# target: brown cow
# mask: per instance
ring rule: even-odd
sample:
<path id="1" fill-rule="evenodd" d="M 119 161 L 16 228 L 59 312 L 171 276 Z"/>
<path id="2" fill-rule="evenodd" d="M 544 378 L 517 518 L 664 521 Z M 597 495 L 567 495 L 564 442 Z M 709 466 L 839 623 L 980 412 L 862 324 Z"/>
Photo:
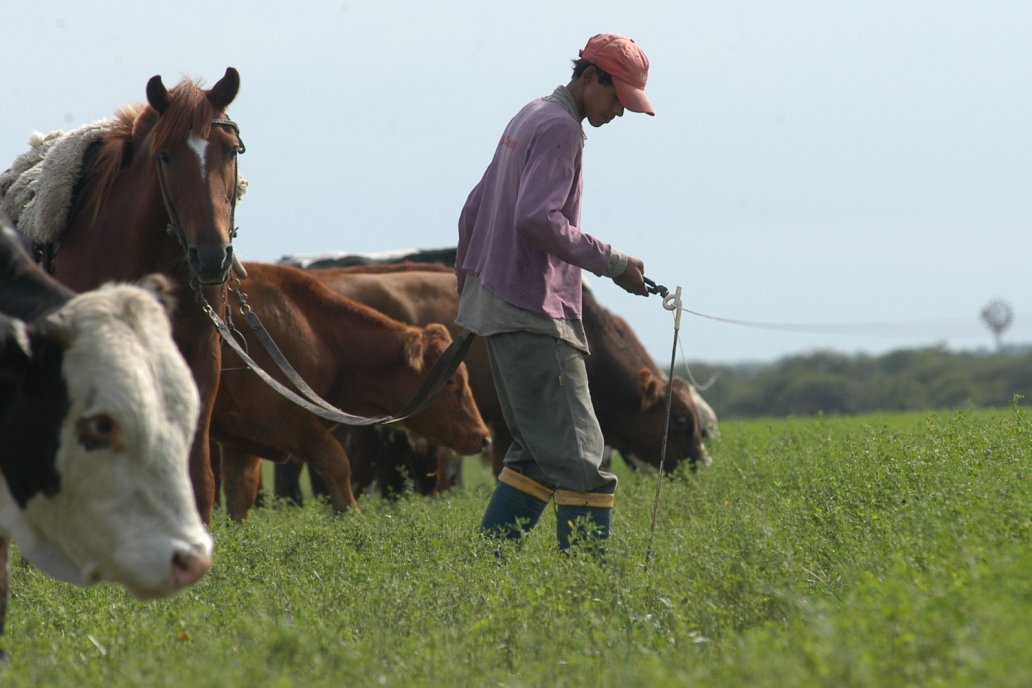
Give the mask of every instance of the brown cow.
<path id="1" fill-rule="evenodd" d="M 583 298 L 583 321 L 592 353 L 587 360 L 587 370 L 593 403 L 607 444 L 657 467 L 660 459 L 668 382 L 626 322 L 600 305 L 589 289 L 585 288 Z M 458 329 L 454 322 L 458 304 L 454 275 L 450 269 L 418 264 L 402 264 L 393 266 L 361 266 L 313 270 L 309 272 L 337 293 L 349 296 L 404 322 L 417 323 L 431 321 L 447 323 L 454 331 Z M 686 458 L 693 468 L 710 463 L 701 436 L 699 416 L 687 382 L 674 378 L 671 418 L 665 467 L 672 469 Z M 491 376 L 485 345 L 477 340 L 466 358 L 474 396 L 484 418 L 493 429 L 493 461 L 496 475 L 512 439 L 503 419 Z"/>
<path id="2" fill-rule="evenodd" d="M 587 358 L 587 366 L 593 402 L 608 445 L 655 466 L 659 464 L 668 389 L 665 377 L 624 319 L 599 305 L 589 290 L 584 288 L 584 325 L 593 354 Z M 687 458 L 693 471 L 700 465 L 709 465 L 711 461 L 703 443 L 704 429 L 691 387 L 684 379 L 674 376 L 666 461 L 663 466 L 674 467 Z M 635 412 L 625 405 L 630 397 L 628 391 L 620 392 L 616 389 L 628 386 L 629 377 L 636 368 L 639 384 L 635 392 L 641 405 Z"/>
<path id="3" fill-rule="evenodd" d="M 297 371 L 322 398 L 350 413 L 376 417 L 398 411 L 415 393 L 425 375 L 452 341 L 447 329 L 436 323 L 419 328 L 406 325 L 327 289 L 311 273 L 284 265 L 245 263 L 248 275 L 242 288 L 270 334 Z M 227 352 L 228 361 L 216 401 L 212 432 L 222 446 L 222 471 L 227 510 L 232 518 L 242 519 L 254 502 L 260 456 L 280 461 L 288 454 L 304 458 L 331 484 L 331 504 L 340 511 L 356 504 L 351 485 L 351 471 L 346 453 L 331 432 L 330 423 L 285 399 L 245 368 L 234 353 Z M 464 453 L 479 452 L 489 433 L 474 403 L 465 366 L 460 366 L 427 408 L 401 424 L 420 435 Z M 259 365 L 282 382 L 284 377 L 249 330 L 246 334 L 249 352 Z"/>

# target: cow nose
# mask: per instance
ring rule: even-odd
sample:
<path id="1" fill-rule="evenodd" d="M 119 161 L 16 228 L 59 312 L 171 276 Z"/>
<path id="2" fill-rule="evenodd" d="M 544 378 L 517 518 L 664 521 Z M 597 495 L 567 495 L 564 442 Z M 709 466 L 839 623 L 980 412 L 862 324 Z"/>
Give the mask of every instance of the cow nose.
<path id="1" fill-rule="evenodd" d="M 172 569 L 172 580 L 177 589 L 188 586 L 196 582 L 206 574 L 211 566 L 211 557 L 207 553 L 192 551 L 178 551 L 173 554 L 171 565 Z"/>

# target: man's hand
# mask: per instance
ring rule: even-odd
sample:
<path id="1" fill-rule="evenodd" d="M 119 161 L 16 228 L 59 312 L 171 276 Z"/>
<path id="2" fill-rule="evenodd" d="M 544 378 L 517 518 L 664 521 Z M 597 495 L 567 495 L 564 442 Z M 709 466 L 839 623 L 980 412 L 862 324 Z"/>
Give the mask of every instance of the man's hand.
<path id="1" fill-rule="evenodd" d="M 613 279 L 615 283 L 627 292 L 644 296 L 648 296 L 648 292 L 644 280 L 644 267 L 643 263 L 640 259 L 629 256 L 625 270 L 618 276 Z"/>

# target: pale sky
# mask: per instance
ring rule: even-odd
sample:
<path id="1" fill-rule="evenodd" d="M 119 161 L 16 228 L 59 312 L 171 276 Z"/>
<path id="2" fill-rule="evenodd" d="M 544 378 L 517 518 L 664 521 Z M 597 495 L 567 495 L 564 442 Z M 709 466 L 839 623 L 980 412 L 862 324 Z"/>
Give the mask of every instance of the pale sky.
<path id="1" fill-rule="evenodd" d="M 722 318 L 814 326 L 813 331 L 791 332 L 744 327 L 685 315 L 681 327 L 684 355 L 693 362 L 768 361 L 817 349 L 871 353 L 942 344 L 954 349 L 990 348 L 994 340 L 979 318 L 980 309 L 995 297 L 1010 301 L 1017 317 L 1004 342 L 1032 342 L 1032 292 L 1029 288 L 1032 218 L 1032 4 L 1024 0 L 874 0 L 862 3 L 833 0 L 626 2 L 348 0 L 342 3 L 42 1 L 4 12 L 0 35 L 7 60 L 0 111 L 0 170 L 26 149 L 31 131 L 68 130 L 111 115 L 120 105 L 145 100 L 145 83 L 159 73 L 169 88 L 186 75 L 212 86 L 231 64 L 241 73 L 242 90 L 230 110 L 249 149 L 239 162 L 250 189 L 238 209 L 237 251 L 246 260 L 274 261 L 285 255 L 453 246 L 460 206 L 485 169 L 504 125 L 524 103 L 568 81 L 571 61 L 592 33 L 618 32 L 636 39 L 652 61 L 647 89 L 658 116 L 628 114 L 599 130 L 586 126 L 584 230 L 645 261 L 647 275 L 668 287 L 683 286 L 685 308 Z M 669 361 L 674 323 L 657 298 L 634 298 L 600 277 L 591 280 L 601 303 L 626 318 L 663 368 Z"/>

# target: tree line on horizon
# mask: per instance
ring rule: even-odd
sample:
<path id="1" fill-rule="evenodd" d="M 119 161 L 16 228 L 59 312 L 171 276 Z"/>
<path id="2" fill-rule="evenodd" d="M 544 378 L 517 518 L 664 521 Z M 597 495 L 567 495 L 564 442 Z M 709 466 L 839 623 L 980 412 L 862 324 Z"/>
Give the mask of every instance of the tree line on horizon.
<path id="1" fill-rule="evenodd" d="M 689 370 L 695 381 L 703 384 L 715 377 L 713 384 L 700 392 L 721 419 L 849 414 L 1011 406 L 1016 396 L 1027 401 L 1032 397 L 1032 349 L 999 351 L 992 353 L 952 352 L 939 345 L 931 348 L 898 350 L 877 356 L 821 351 L 788 357 L 771 364 L 725 365 L 695 363 L 677 368 L 677 375 L 688 377 Z"/>

